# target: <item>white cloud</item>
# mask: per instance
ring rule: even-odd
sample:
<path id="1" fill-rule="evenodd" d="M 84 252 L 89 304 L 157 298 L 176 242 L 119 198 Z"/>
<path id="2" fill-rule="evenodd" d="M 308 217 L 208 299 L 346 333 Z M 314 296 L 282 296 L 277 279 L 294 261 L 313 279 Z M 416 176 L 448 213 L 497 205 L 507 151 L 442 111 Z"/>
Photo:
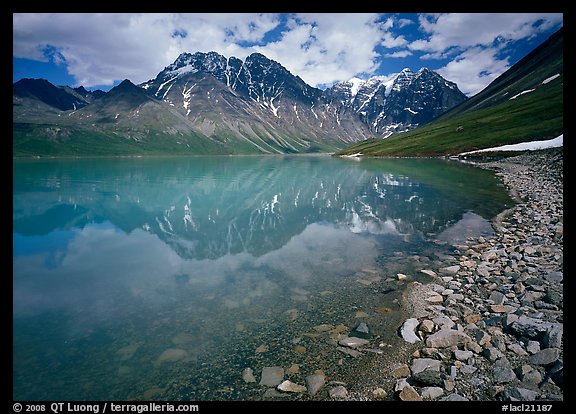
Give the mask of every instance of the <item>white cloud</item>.
<path id="1" fill-rule="evenodd" d="M 490 46 L 495 41 L 517 40 L 532 36 L 536 33 L 546 30 L 562 21 L 564 16 L 560 13 L 451 13 L 436 15 L 420 15 L 419 20 L 421 29 L 431 36 L 414 41 L 409 47 L 414 50 L 434 52 L 444 51 L 452 47 L 465 48 L 480 45 Z"/>
<path id="2" fill-rule="evenodd" d="M 467 50 L 443 67 L 436 71 L 445 78 L 457 83 L 460 90 L 467 95 L 471 96 L 479 92 L 500 75 L 509 68 L 508 59 L 498 59 L 497 55 L 499 51 L 495 48 L 486 48 L 476 47 Z"/>
<path id="3" fill-rule="evenodd" d="M 127 14 L 77 14 L 73 13 L 51 14 L 15 13 L 13 17 L 13 56 L 64 64 L 79 86 L 110 85 L 127 77 L 137 84 L 154 77 L 183 52 L 212 51 L 242 59 L 254 52 L 259 52 L 278 62 L 313 86 L 326 85 L 356 76 L 367 77 L 377 72 L 382 58 L 398 58 L 410 56 L 423 60 L 454 59 L 440 69 L 448 79 L 456 81 L 463 90 L 472 91 L 498 75 L 497 71 L 508 67 L 507 58 L 499 59 L 491 51 L 502 45 L 511 46 L 517 39 L 524 39 L 561 24 L 563 14 L 491 13 L 415 15 L 413 20 L 395 15 L 384 16 L 372 13 L 335 13 L 278 15 L 262 13 L 166 14 L 141 13 Z M 476 60 L 483 48 L 487 61 Z M 277 36 L 270 42 L 266 35 L 272 32 Z M 376 50 L 389 49 L 379 55 Z M 475 72 L 472 63 L 479 64 Z M 401 34 L 395 31 L 404 28 Z"/>
<path id="4" fill-rule="evenodd" d="M 343 79 L 348 79 L 360 73 L 372 73 L 377 67 L 376 60 L 377 56 L 374 49 L 380 41 L 382 33 L 381 28 L 375 21 L 379 16 L 375 14 L 361 14 L 300 14 L 295 16 L 290 23 L 292 30 L 285 32 L 280 40 L 263 46 L 254 48 L 268 57 L 279 62 L 294 74 L 298 75 L 306 82 L 312 85 L 330 84 Z"/>
<path id="5" fill-rule="evenodd" d="M 389 32 L 383 34 L 382 38 L 381 45 L 387 48 L 395 48 L 407 46 L 410 43 L 402 35 L 394 37 L 394 35 Z"/>
<path id="6" fill-rule="evenodd" d="M 127 78 L 137 83 L 150 79 L 184 52 L 215 51 L 228 57 L 235 56 L 242 59 L 255 50 L 279 62 L 311 85 L 325 84 L 351 77 L 359 73 L 372 73 L 376 67 L 374 49 L 381 40 L 382 28 L 376 21 L 378 14 L 308 14 L 292 15 L 286 30 L 279 41 L 264 44 L 263 39 L 269 31 L 279 28 L 282 19 L 276 14 L 221 13 L 206 14 L 13 14 L 13 51 L 15 57 L 47 61 L 42 50 L 51 45 L 65 61 L 68 71 L 78 83 L 86 86 L 111 84 L 116 80 Z"/>
<path id="7" fill-rule="evenodd" d="M 389 53 L 383 55 L 384 57 L 393 58 L 404 58 L 413 54 L 411 52 L 407 50 L 401 50 L 403 51 L 398 51 L 390 53 Z"/>
<path id="8" fill-rule="evenodd" d="M 260 41 L 266 33 L 279 25 L 278 15 L 264 14 L 156 14 L 150 13 L 138 14 L 77 14 L 73 13 L 51 14 L 13 14 L 13 53 L 15 57 L 47 61 L 42 50 L 48 46 L 54 47 L 67 64 L 68 72 L 81 84 L 86 86 L 97 85 L 110 85 L 116 80 L 128 78 L 137 83 L 147 80 L 154 76 L 183 52 L 208 51 L 214 50 L 227 55 L 244 50 L 237 43 Z M 174 36 L 175 31 L 181 35 Z"/>
<path id="9" fill-rule="evenodd" d="M 442 76 L 457 83 L 460 89 L 469 96 L 478 92 L 509 68 L 509 57 L 497 57 L 502 54 L 504 46 L 511 46 L 517 40 L 528 39 L 563 22 L 563 15 L 558 13 L 451 13 L 450 14 L 420 15 L 419 20 L 420 29 L 425 33 L 424 37 L 411 42 L 407 47 L 414 52 L 425 52 L 419 58 L 424 60 L 437 59 L 453 59 L 437 71 Z"/>

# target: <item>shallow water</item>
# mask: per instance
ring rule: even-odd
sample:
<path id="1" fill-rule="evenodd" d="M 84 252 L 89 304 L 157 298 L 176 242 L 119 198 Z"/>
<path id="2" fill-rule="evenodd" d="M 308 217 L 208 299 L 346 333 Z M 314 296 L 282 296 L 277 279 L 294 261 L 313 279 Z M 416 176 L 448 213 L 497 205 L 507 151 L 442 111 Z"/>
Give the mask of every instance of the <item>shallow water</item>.
<path id="1" fill-rule="evenodd" d="M 14 400 L 228 400 L 261 399 L 266 387 L 242 381 L 242 370 L 252 368 L 258 382 L 264 366 L 283 366 L 292 380 L 303 385 L 305 376 L 319 369 L 338 381 L 350 366 L 361 362 L 336 350 L 335 335 L 348 332 L 361 322 L 368 324 L 371 341 L 385 351 L 399 343 L 396 331 L 401 316 L 397 300 L 406 283 L 426 277 L 419 272 L 441 250 L 468 237 L 491 234 L 489 220 L 512 203 L 493 173 L 448 160 L 348 160 L 323 156 L 269 157 L 221 157 L 49 160 L 14 160 L 13 203 L 13 358 Z M 397 273 L 409 276 L 398 281 Z"/>

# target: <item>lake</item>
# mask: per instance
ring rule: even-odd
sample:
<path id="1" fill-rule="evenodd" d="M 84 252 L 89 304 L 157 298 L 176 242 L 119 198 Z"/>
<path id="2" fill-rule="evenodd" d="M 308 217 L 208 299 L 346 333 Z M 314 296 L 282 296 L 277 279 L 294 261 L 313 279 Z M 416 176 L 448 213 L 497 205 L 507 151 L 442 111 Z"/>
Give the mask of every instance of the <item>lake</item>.
<path id="1" fill-rule="evenodd" d="M 356 358 L 337 350 L 337 334 L 349 333 L 363 321 L 369 329 L 368 337 L 378 352 L 392 353 L 401 340 L 396 332 L 404 317 L 397 300 L 409 282 L 430 280 L 420 271 L 465 238 L 491 235 L 490 219 L 513 203 L 494 173 L 452 160 L 428 159 L 344 159 L 325 156 L 256 156 L 242 157 L 141 158 L 13 160 L 13 396 L 14 400 L 262 400 L 266 387 L 258 384 L 263 367 L 281 366 L 290 380 L 303 385 L 305 376 L 319 370 L 335 381 L 346 381 L 349 373 L 367 357 Z M 250 367 L 257 382 L 246 382 L 242 374 Z"/>

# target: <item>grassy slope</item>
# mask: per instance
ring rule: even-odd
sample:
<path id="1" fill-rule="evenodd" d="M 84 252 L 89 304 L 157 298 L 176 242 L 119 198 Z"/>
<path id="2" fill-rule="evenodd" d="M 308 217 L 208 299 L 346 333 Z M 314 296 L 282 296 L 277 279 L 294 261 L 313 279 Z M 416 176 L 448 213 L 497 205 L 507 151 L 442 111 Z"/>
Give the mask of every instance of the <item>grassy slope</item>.
<path id="1" fill-rule="evenodd" d="M 403 134 L 394 135 L 386 139 L 368 140 L 338 152 L 337 155 L 360 153 L 364 155 L 379 156 L 435 156 L 454 155 L 462 152 L 519 142 L 554 138 L 563 133 L 563 98 L 562 76 L 548 85 L 544 85 L 535 91 L 491 107 L 457 115 L 444 120 L 440 119 L 432 123 Z"/>
<path id="2" fill-rule="evenodd" d="M 163 154 L 168 155 L 204 153 L 211 154 L 228 154 L 232 152 L 223 145 L 209 140 L 200 136 L 179 136 L 177 140 L 170 136 L 149 136 L 138 141 L 111 133 L 105 133 L 94 130 L 79 128 L 70 128 L 46 124 L 13 123 L 13 156 L 19 157 L 38 156 L 81 156 L 128 155 L 148 155 Z M 124 134 L 130 134 L 130 131 L 119 131 Z"/>
<path id="3" fill-rule="evenodd" d="M 358 153 L 371 156 L 436 156 L 453 155 L 467 151 L 520 142 L 553 138 L 563 133 L 563 30 L 561 29 L 540 46 L 535 49 L 479 93 L 441 116 L 431 123 L 409 132 L 392 136 L 386 139 L 368 140 L 338 152 L 337 155 L 354 154 Z M 557 74 L 561 75 L 547 84 L 542 84 L 543 80 Z M 511 100 L 512 96 L 530 89 L 536 90 Z"/>

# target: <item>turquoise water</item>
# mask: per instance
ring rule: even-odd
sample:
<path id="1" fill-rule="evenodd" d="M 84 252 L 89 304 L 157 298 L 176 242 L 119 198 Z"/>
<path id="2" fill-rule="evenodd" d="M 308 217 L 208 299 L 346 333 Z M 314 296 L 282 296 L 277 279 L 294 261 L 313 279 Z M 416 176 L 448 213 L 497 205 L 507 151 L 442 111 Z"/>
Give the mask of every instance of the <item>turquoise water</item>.
<path id="1" fill-rule="evenodd" d="M 492 233 L 488 220 L 512 203 L 493 173 L 449 160 L 363 160 L 335 159 L 326 156 L 266 157 L 135 158 L 58 160 L 14 160 L 13 173 L 13 397 L 17 400 L 228 400 L 261 399 L 266 387 L 244 382 L 240 373 L 249 366 L 257 378 L 265 365 L 291 368 L 292 381 L 303 384 L 305 375 L 320 369 L 336 381 L 357 361 L 336 351 L 327 332 L 317 327 L 323 324 L 348 332 L 362 320 L 370 327 L 372 337 L 385 351 L 397 342 L 396 330 L 401 316 L 396 300 L 407 282 L 423 278 L 418 270 L 432 263 L 435 251 L 466 237 Z M 397 272 L 409 275 L 407 281 L 398 281 Z"/>

